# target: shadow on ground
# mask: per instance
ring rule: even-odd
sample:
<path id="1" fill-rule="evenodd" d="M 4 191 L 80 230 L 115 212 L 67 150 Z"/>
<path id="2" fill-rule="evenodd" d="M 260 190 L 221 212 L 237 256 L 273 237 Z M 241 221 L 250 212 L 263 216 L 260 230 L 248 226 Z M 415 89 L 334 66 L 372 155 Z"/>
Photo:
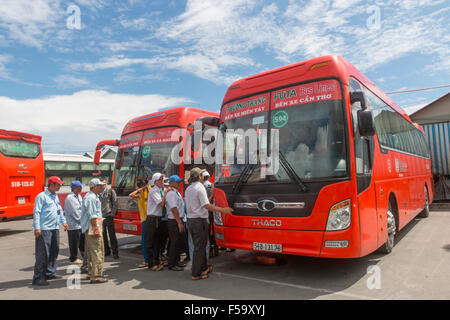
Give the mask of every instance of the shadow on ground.
<path id="1" fill-rule="evenodd" d="M 20 230 L 4 229 L 0 229 L 0 237 L 10 236 L 11 235 L 23 233 L 31 231 L 29 230 Z"/>
<path id="2" fill-rule="evenodd" d="M 157 291 L 170 290 L 195 297 L 200 297 L 212 299 L 291 299 L 312 299 L 335 293 L 340 293 L 353 286 L 367 275 L 368 268 L 378 264 L 385 255 L 373 253 L 365 257 L 354 259 L 324 259 L 296 256 L 283 256 L 278 263 L 271 265 L 260 264 L 257 253 L 239 250 L 235 252 L 227 252 L 221 251 L 220 255 L 210 260 L 214 267 L 214 271 L 207 280 L 192 281 L 189 267 L 180 272 L 165 270 L 158 272 L 135 268 L 141 259 L 140 237 L 134 236 L 119 238 L 119 244 L 122 248 L 119 261 L 109 257 L 105 259 L 108 263 L 105 273 L 109 276 L 110 282 L 106 285 L 109 290 L 117 290 L 117 299 L 127 299 L 127 290 L 140 289 L 147 290 L 142 293 L 142 299 L 158 299 Z M 48 287 L 31 287 L 31 279 L 20 280 L 0 283 L 0 292 L 15 288 L 29 287 L 33 290 L 44 290 L 66 287 L 68 275 L 63 269 L 69 265 L 68 256 L 68 247 L 60 249 L 58 274 L 65 277 L 60 280 L 53 280 Z M 415 219 L 396 235 L 396 243 L 400 242 L 422 219 Z M 86 276 L 82 275 L 82 286 L 89 286 Z M 22 271 L 33 271 L 33 264 L 20 269 Z M 124 286 L 131 281 L 135 284 L 131 288 Z M 450 245 L 443 248 L 450 251 Z M 353 298 L 359 298 L 356 294 Z"/>

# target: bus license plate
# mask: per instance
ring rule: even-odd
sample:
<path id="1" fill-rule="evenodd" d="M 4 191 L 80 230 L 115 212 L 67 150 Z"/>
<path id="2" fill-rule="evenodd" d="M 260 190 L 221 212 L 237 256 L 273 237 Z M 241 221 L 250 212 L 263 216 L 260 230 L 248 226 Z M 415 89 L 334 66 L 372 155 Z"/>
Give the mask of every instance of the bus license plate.
<path id="1" fill-rule="evenodd" d="M 253 249 L 256 251 L 267 251 L 271 252 L 282 253 L 282 245 L 280 244 L 276 244 L 264 243 L 254 242 L 253 245 Z"/>
<path id="2" fill-rule="evenodd" d="M 137 231 L 137 227 L 136 225 L 124 224 L 123 227 L 124 230 L 133 231 Z"/>
<path id="3" fill-rule="evenodd" d="M 25 201 L 25 197 L 19 197 L 18 200 L 18 204 L 25 204 L 26 200 Z"/>

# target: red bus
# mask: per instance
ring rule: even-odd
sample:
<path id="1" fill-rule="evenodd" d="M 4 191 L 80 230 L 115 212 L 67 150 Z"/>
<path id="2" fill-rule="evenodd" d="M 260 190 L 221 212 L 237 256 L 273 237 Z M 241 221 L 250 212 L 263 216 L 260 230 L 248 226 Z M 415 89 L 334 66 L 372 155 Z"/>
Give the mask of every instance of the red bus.
<path id="1" fill-rule="evenodd" d="M 198 147 L 194 148 L 195 144 L 191 143 L 192 159 L 191 163 L 185 163 L 184 156 L 186 140 L 193 141 L 195 133 L 194 129 L 196 121 L 200 121 L 203 129 L 210 127 L 217 127 L 219 122 L 218 113 L 189 107 L 179 107 L 142 116 L 132 119 L 125 125 L 120 140 L 105 140 L 98 143 L 95 156 L 94 162 L 99 163 L 101 149 L 107 145 L 119 146 L 113 175 L 112 188 L 117 192 L 119 209 L 115 219 L 116 232 L 130 234 L 141 234 L 141 223 L 136 199 L 127 196 L 135 190 L 138 179 L 145 182 L 149 181 L 154 173 L 159 172 L 164 173 L 166 177 L 176 174 L 187 181 L 189 177 L 189 171 L 194 167 L 206 168 L 210 173 L 214 173 L 214 162 L 210 164 L 205 163 L 201 157 L 203 142 L 199 139 Z M 171 156 L 173 150 L 177 150 L 181 158 L 179 165 L 173 162 Z M 182 194 L 184 184 L 179 187 Z M 180 150 L 174 148 L 181 146 Z"/>
<path id="2" fill-rule="evenodd" d="M 220 130 L 224 135 L 224 154 L 233 155 L 237 150 L 236 136 L 227 137 L 224 131 L 235 129 L 267 129 L 267 143 L 272 149 L 272 131 L 278 131 L 279 169 L 271 175 L 262 175 L 263 164 L 216 164 L 216 203 L 222 207 L 230 205 L 235 211 L 231 214 L 215 214 L 215 228 L 218 245 L 222 247 L 316 257 L 347 258 L 364 256 L 378 249 L 387 253 L 393 249 L 395 234 L 420 213 L 426 217 L 433 197 L 430 156 L 423 131 L 419 125 L 413 123 L 406 113 L 360 72 L 342 57 L 330 55 L 282 67 L 236 81 L 228 89 L 224 98 L 220 116 Z M 224 191 L 221 198 L 218 189 Z"/>
<path id="3" fill-rule="evenodd" d="M 41 145 L 41 137 L 36 135 L 25 133 L 0 129 L 0 221 L 4 220 L 28 215 L 32 215 L 35 197 L 44 190 L 45 179 L 44 168 L 44 163 Z"/>

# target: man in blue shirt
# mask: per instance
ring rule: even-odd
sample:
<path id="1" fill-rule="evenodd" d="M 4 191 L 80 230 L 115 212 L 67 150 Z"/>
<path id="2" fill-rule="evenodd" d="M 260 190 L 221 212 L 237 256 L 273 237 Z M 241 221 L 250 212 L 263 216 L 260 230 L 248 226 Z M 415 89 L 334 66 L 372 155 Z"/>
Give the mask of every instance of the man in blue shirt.
<path id="1" fill-rule="evenodd" d="M 90 283 L 104 283 L 108 281 L 103 275 L 104 253 L 104 246 L 101 223 L 102 219 L 102 209 L 100 200 L 98 196 L 103 190 L 105 183 L 101 182 L 98 178 L 94 178 L 89 182 L 90 191 L 84 198 L 82 204 L 82 211 L 80 223 L 81 223 L 82 233 L 85 234 L 87 247 L 86 249 L 88 268 L 88 276 L 90 280 Z"/>
<path id="2" fill-rule="evenodd" d="M 84 255 L 84 235 L 81 231 L 81 223 L 80 225 L 81 214 L 82 198 L 81 193 L 83 185 L 80 181 L 76 180 L 71 183 L 72 192 L 66 197 L 64 209 L 65 214 L 68 226 L 68 237 L 69 243 L 70 259 L 71 263 L 76 264 L 82 264 L 82 260 L 78 259 L 78 249 L 83 257 Z"/>
<path id="3" fill-rule="evenodd" d="M 56 193 L 64 183 L 59 177 L 53 176 L 48 179 L 48 188 L 36 197 L 33 213 L 33 225 L 35 232 L 35 263 L 33 281 L 33 285 L 43 286 L 50 284 L 45 280 L 54 279 L 58 279 L 62 277 L 56 275 L 56 262 L 59 251 L 59 223 L 63 224 L 65 230 L 68 231 L 68 226 L 64 217 L 62 208 Z"/>

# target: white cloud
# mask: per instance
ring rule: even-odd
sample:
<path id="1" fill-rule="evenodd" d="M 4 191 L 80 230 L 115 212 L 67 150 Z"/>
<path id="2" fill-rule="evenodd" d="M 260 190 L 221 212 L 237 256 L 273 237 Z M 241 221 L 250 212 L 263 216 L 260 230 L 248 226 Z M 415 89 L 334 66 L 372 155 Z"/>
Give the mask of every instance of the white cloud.
<path id="1" fill-rule="evenodd" d="M 55 77 L 53 80 L 58 88 L 69 88 L 86 87 L 91 86 L 92 88 L 92 85 L 89 80 L 81 78 L 79 78 L 69 75 L 60 75 L 62 76 Z"/>
<path id="2" fill-rule="evenodd" d="M 147 30 L 151 30 L 152 26 L 152 22 L 150 19 L 142 17 L 141 17 L 129 20 L 122 18 L 119 20 L 120 24 L 123 28 L 127 28 L 137 30 L 142 30 L 146 29 Z"/>
<path id="3" fill-rule="evenodd" d="M 0 55 L 0 79 L 4 79 L 8 80 L 11 78 L 10 73 L 6 66 L 6 64 L 12 61 L 12 57 L 8 55 Z"/>
<path id="4" fill-rule="evenodd" d="M 103 8 L 107 3 L 109 1 L 105 0 L 75 0 L 76 3 L 80 6 L 89 8 L 94 10 Z"/>
<path id="5" fill-rule="evenodd" d="M 327 54 L 340 54 L 364 71 L 382 65 L 412 53 L 431 54 L 439 54 L 442 61 L 449 57 L 450 48 L 448 38 L 448 19 L 445 8 L 440 10 L 440 15 L 435 11 L 427 12 L 419 9 L 442 3 L 444 1 L 411 0 L 406 2 L 394 1 L 368 3 L 357 0 L 346 1 L 342 0 L 313 0 L 305 1 L 289 0 L 288 6 L 283 8 L 274 3 L 264 4 L 251 0 L 187 0 L 185 12 L 163 24 L 156 35 L 159 39 L 183 50 L 176 61 L 188 63 L 180 67 L 198 76 L 212 70 L 223 78 L 230 77 L 230 68 L 243 66 L 256 67 L 254 51 L 259 50 L 285 63 L 291 63 Z M 381 11 L 381 25 L 379 29 L 369 28 L 366 24 L 373 13 L 367 9 L 375 3 Z M 189 68 L 192 57 L 197 57 L 199 61 L 203 60 L 206 65 L 195 68 Z M 224 57 L 234 57 L 234 63 L 222 63 Z M 203 67 L 208 70 L 200 72 Z"/>
<path id="6" fill-rule="evenodd" d="M 420 104 L 414 105 L 406 107 L 403 107 L 403 108 L 408 115 L 410 115 L 415 112 L 423 108 L 424 107 L 430 103 L 422 103 Z"/>
<path id="7" fill-rule="evenodd" d="M 126 68 L 138 65 L 142 65 L 150 71 L 156 71 L 160 72 L 163 69 L 177 70 L 182 72 L 194 74 L 197 77 L 211 81 L 217 84 L 228 84 L 233 80 L 237 80 L 237 76 L 231 77 L 221 74 L 221 67 L 240 65 L 245 65 L 251 63 L 249 59 L 226 55 L 223 55 L 215 59 L 199 54 L 193 55 L 165 56 L 155 56 L 151 58 L 128 58 L 124 55 L 118 55 L 102 59 L 100 61 L 92 63 L 73 63 L 70 67 L 74 70 L 94 71 L 121 68 Z M 131 80 L 127 75 L 126 79 Z M 130 71 L 126 73 L 130 76 Z"/>
<path id="8" fill-rule="evenodd" d="M 421 0 L 364 2 L 360 0 L 289 0 L 284 6 L 277 2 L 264 2 L 253 0 L 187 0 L 184 12 L 163 22 L 159 12 L 144 12 L 140 15 L 122 14 L 115 20 L 115 24 L 87 36 L 91 41 L 85 50 L 92 50 L 102 57 L 96 61 L 70 64 L 73 69 L 94 72 L 101 70 L 145 67 L 149 74 L 170 70 L 184 72 L 220 85 L 229 84 L 241 74 L 252 74 L 270 68 L 261 64 L 265 56 L 272 57 L 274 61 L 288 64 L 327 54 L 337 54 L 343 56 L 364 72 L 412 54 L 433 55 L 433 70 L 449 71 L 450 51 L 450 37 L 448 33 L 448 8 L 435 7 L 444 1 Z M 381 16 L 381 28 L 371 28 L 366 24 L 374 12 L 366 10 L 374 5 L 379 7 Z M 107 7 L 104 0 L 79 0 L 79 4 L 97 8 Z M 148 31 L 148 36 L 140 38 L 128 38 L 129 31 Z M 123 29 L 128 35 L 125 41 L 115 32 Z M 59 31 L 59 40 L 70 37 L 71 33 Z M 129 71 L 126 78 L 132 75 Z"/>
<path id="9" fill-rule="evenodd" d="M 119 94 L 96 90 L 78 91 L 71 95 L 59 95 L 39 99 L 17 100 L 6 97 L 0 97 L 0 128 L 42 134 L 43 138 L 43 145 L 46 146 L 47 141 L 51 143 L 51 152 L 57 152 L 63 150 L 71 150 L 75 147 L 83 146 L 87 151 L 93 148 L 100 139 L 113 138 L 118 138 L 126 122 L 135 117 L 154 112 L 161 108 L 173 107 L 192 103 L 191 99 L 180 97 L 171 97 L 155 94 L 141 95 Z M 79 136 L 83 137 L 81 142 Z"/>
<path id="10" fill-rule="evenodd" d="M 142 64 L 149 66 L 155 65 L 159 62 L 157 58 L 128 58 L 123 55 L 114 56 L 102 59 L 101 61 L 93 63 L 74 63 L 70 66 L 74 69 L 89 71 L 93 71 L 111 69 L 125 67 Z"/>
<path id="11" fill-rule="evenodd" d="M 26 45 L 41 48 L 45 40 L 48 39 L 49 35 L 57 25 L 57 21 L 65 17 L 64 12 L 60 7 L 60 0 L 2 0 L 0 3 L 0 30 L 3 29 L 7 34 L 10 39 L 18 41 Z"/>

